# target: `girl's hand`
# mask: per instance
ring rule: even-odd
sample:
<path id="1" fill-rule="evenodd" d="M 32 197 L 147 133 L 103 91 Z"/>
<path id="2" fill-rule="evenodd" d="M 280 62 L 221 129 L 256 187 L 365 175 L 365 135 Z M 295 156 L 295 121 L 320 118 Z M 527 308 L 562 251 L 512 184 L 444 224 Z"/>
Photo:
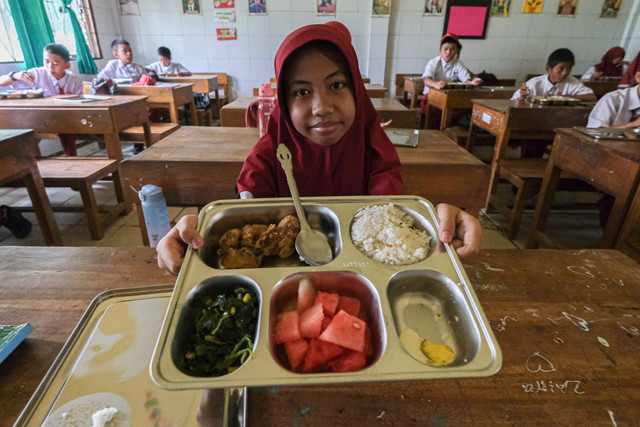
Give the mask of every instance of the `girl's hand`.
<path id="1" fill-rule="evenodd" d="M 591 80 L 594 80 L 602 76 L 603 72 L 599 72 L 597 71 L 593 73 L 591 77 Z"/>
<path id="2" fill-rule="evenodd" d="M 27 71 L 24 70 L 14 74 L 14 78 L 18 80 L 24 81 L 31 84 L 34 83 L 35 79 L 33 75 Z"/>
<path id="3" fill-rule="evenodd" d="M 481 78 L 477 77 L 472 80 L 471 79 L 471 84 L 476 85 L 476 86 L 482 84 L 483 82 L 483 80 Z"/>
<path id="4" fill-rule="evenodd" d="M 452 205 L 441 203 L 436 208 L 440 223 L 439 239 L 443 243 L 451 243 L 455 249 L 461 261 L 466 262 L 473 260 L 478 255 L 482 239 L 482 230 L 480 224 L 476 218 L 471 215 Z M 442 245 L 439 250 L 444 251 L 444 247 Z"/>
<path id="5" fill-rule="evenodd" d="M 199 249 L 204 243 L 202 238 L 196 228 L 198 218 L 194 215 L 186 215 L 180 219 L 167 235 L 160 240 L 156 248 L 158 257 L 158 266 L 175 275 L 179 272 L 183 262 L 187 247 L 190 246 L 195 249 Z"/>

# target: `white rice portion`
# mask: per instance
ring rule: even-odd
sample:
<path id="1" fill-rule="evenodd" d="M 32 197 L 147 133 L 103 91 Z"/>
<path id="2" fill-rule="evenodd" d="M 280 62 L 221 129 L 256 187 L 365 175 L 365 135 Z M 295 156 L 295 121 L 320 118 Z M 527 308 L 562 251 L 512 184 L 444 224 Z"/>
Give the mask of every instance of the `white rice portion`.
<path id="1" fill-rule="evenodd" d="M 393 204 L 367 206 L 356 213 L 352 226 L 351 235 L 352 241 L 359 250 L 371 258 L 384 263 L 398 265 L 412 264 L 422 260 L 427 257 L 430 237 L 426 232 L 413 228 L 414 218 L 407 213 L 397 208 Z"/>

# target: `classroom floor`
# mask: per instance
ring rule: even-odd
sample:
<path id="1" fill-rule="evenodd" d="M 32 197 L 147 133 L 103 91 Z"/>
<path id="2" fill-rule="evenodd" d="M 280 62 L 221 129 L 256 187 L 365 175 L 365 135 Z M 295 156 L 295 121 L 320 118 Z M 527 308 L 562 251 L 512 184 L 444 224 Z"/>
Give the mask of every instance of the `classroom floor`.
<path id="1" fill-rule="evenodd" d="M 92 240 L 84 213 L 66 213 L 56 212 L 55 215 L 65 246 L 102 246 L 106 247 L 133 246 L 142 246 L 142 240 L 136 212 L 134 210 L 105 227 L 105 236 L 99 241 Z M 560 209 L 553 210 L 549 217 L 547 228 L 548 233 L 568 248 L 596 248 L 602 231 L 599 225 L 597 211 L 589 209 L 583 210 L 572 210 Z M 533 213 L 534 200 L 524 214 L 518 235 L 515 239 L 509 241 L 504 232 L 506 218 L 497 211 L 482 212 L 479 218 L 484 232 L 483 248 L 524 248 Z M 33 228 L 29 236 L 24 239 L 15 238 L 5 227 L 0 227 L 0 246 L 41 246 L 45 244 L 34 213 L 24 211 L 23 216 L 31 221 Z M 16 207 L 32 205 L 25 188 L 0 188 L 0 205 L 7 205 Z M 52 205 L 82 205 L 79 192 L 63 188 L 58 189 L 50 188 L 46 190 Z M 562 208 L 574 202 L 591 203 L 596 200 L 597 194 L 589 193 L 559 193 L 554 205 Z M 93 187 L 99 204 L 115 204 L 115 195 L 112 183 L 107 181 L 100 181 Z M 173 224 L 185 215 L 198 213 L 195 207 L 180 208 L 176 207 L 169 207 L 169 217 Z M 95 143 L 79 148 L 79 156 L 103 156 L 107 155 Z M 132 156 L 132 145 L 124 145 L 123 150 L 125 158 Z M 501 185 L 498 191 L 509 192 L 510 186 Z"/>

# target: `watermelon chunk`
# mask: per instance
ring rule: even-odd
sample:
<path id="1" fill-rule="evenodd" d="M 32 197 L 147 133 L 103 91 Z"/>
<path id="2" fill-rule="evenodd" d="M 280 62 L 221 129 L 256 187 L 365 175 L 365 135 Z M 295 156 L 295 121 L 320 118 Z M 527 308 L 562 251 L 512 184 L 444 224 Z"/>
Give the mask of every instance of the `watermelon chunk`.
<path id="1" fill-rule="evenodd" d="M 308 350 L 309 346 L 308 342 L 304 339 L 300 339 L 295 341 L 289 341 L 284 343 L 285 348 L 288 359 L 290 364 L 293 369 L 297 368 L 303 361 Z"/>
<path id="2" fill-rule="evenodd" d="M 343 353 L 345 349 L 337 345 L 317 339 L 310 339 L 309 348 L 305 356 L 303 367 L 303 372 L 312 372 L 317 370 L 327 362 Z"/>
<path id="3" fill-rule="evenodd" d="M 374 354 L 372 339 L 371 330 L 368 325 L 367 325 L 365 329 L 365 343 L 364 350 L 365 356 L 370 356 Z"/>
<path id="4" fill-rule="evenodd" d="M 329 365 L 334 372 L 350 372 L 357 371 L 363 369 L 366 365 L 366 356 L 363 352 L 359 352 L 351 350 L 346 350 L 343 354 L 330 361 Z"/>
<path id="5" fill-rule="evenodd" d="M 278 344 L 291 341 L 295 341 L 301 339 L 299 328 L 299 316 L 297 311 L 289 311 L 281 314 L 279 319 L 275 327 L 275 339 Z"/>
<path id="6" fill-rule="evenodd" d="M 319 337 L 322 331 L 321 327 L 324 318 L 323 307 L 321 303 L 317 303 L 305 311 L 300 315 L 299 322 L 300 335 L 304 338 L 315 338 Z"/>
<path id="7" fill-rule="evenodd" d="M 297 309 L 299 313 L 303 313 L 305 311 L 313 305 L 316 297 L 316 291 L 309 279 L 304 278 L 299 281 L 298 287 L 298 292 Z"/>
<path id="8" fill-rule="evenodd" d="M 365 335 L 366 323 L 360 319 L 347 313 L 344 309 L 334 316 L 331 322 L 318 338 L 325 341 L 353 350 L 361 352 L 364 351 L 365 343 Z"/>
<path id="9" fill-rule="evenodd" d="M 338 313 L 341 309 L 352 315 L 358 317 L 360 312 L 361 304 L 360 300 L 356 298 L 345 296 L 340 296 L 338 305 L 336 310 Z"/>
<path id="10" fill-rule="evenodd" d="M 321 302 L 323 307 L 324 313 L 329 316 L 333 316 L 335 313 L 339 302 L 340 296 L 336 293 L 331 293 L 320 291 L 318 291 L 315 300 L 315 304 Z"/>
<path id="11" fill-rule="evenodd" d="M 324 331 L 326 328 L 330 323 L 332 319 L 330 316 L 324 316 L 323 320 L 322 321 L 321 327 L 321 331 Z"/>

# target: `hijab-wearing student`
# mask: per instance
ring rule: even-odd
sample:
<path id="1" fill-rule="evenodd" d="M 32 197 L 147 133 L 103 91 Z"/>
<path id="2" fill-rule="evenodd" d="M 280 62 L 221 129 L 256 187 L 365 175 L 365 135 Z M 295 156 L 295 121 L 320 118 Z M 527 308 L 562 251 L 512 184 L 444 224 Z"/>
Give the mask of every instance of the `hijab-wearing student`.
<path id="1" fill-rule="evenodd" d="M 237 182 L 240 197 L 285 197 L 290 195 L 285 175 L 276 156 L 278 143 L 285 144 L 292 153 L 294 173 L 300 196 L 380 195 L 398 195 L 403 193 L 400 162 L 396 150 L 381 128 L 376 112 L 366 92 L 361 76 L 355 51 L 345 35 L 346 27 L 329 24 L 305 26 L 293 32 L 284 40 L 275 57 L 275 70 L 278 83 L 278 103 L 271 115 L 267 132 L 255 145 L 244 164 Z M 474 217 L 451 205 L 441 204 L 437 207 L 441 228 L 439 236 L 443 243 L 452 242 L 462 259 L 469 259 L 477 253 L 482 239 L 480 225 Z M 196 217 L 192 215 L 183 218 L 157 246 L 159 266 L 175 274 L 179 271 L 188 244 L 196 249 L 202 246 L 203 240 L 196 230 Z"/>
<path id="2" fill-rule="evenodd" d="M 629 65 L 622 77 L 619 87 L 626 87 L 635 84 L 635 76 L 636 72 L 640 71 L 640 51 L 635 58 Z"/>
<path id="3" fill-rule="evenodd" d="M 621 47 L 617 46 L 608 50 L 602 58 L 601 62 L 591 67 L 582 75 L 581 80 L 585 81 L 592 80 L 602 77 L 621 77 L 626 69 L 626 66 L 624 62 L 625 50 Z"/>

